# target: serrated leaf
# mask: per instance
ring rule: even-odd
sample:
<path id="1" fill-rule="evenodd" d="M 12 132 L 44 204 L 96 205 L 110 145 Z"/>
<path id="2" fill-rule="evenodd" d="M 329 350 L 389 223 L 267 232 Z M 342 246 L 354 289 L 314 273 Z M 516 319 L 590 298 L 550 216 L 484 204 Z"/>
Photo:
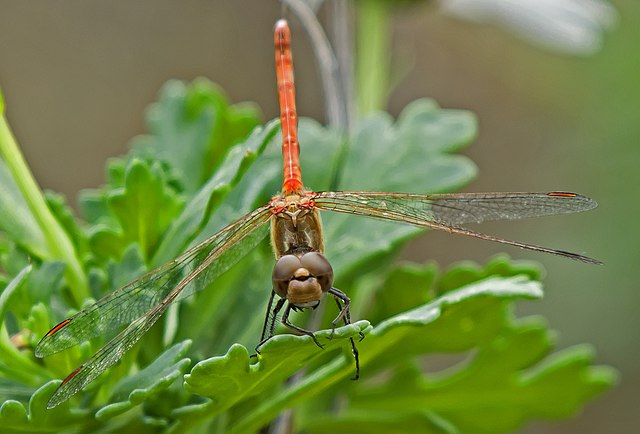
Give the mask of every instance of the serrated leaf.
<path id="1" fill-rule="evenodd" d="M 353 396 L 353 408 L 359 412 L 366 411 L 373 412 L 381 410 L 410 415 L 417 411 L 432 411 L 456 427 L 459 432 L 496 433 L 511 432 L 530 420 L 563 418 L 572 415 L 586 401 L 610 387 L 615 379 L 615 372 L 611 369 L 591 366 L 594 355 L 572 349 L 566 350 L 566 355 L 560 353 L 545 362 L 545 366 L 534 375 L 529 375 L 525 369 L 541 360 L 552 347 L 545 328 L 536 328 L 529 324 L 505 336 L 501 335 L 489 345 L 482 347 L 470 363 L 455 371 L 430 379 L 427 375 L 412 383 L 404 382 L 389 382 L 385 386 L 359 392 Z"/>
<path id="2" fill-rule="evenodd" d="M 404 357 L 436 352 L 460 352 L 469 350 L 481 343 L 493 338 L 504 325 L 504 318 L 506 310 L 506 301 L 516 298 L 538 298 L 542 296 L 540 284 L 529 280 L 522 276 L 507 278 L 495 277 L 471 284 L 441 296 L 421 306 L 394 316 L 376 325 L 371 333 L 380 339 L 369 339 L 361 344 L 361 356 L 364 367 L 362 372 L 366 373 L 368 368 L 375 371 L 396 363 L 400 354 Z M 371 367 L 367 366 L 370 359 Z"/>
<path id="3" fill-rule="evenodd" d="M 99 224 L 89 229 L 88 234 L 90 249 L 96 256 L 98 258 L 105 260 L 111 258 L 118 258 L 122 253 L 128 243 L 124 238 L 121 230 L 114 227 L 102 224 Z"/>
<path id="4" fill-rule="evenodd" d="M 476 175 L 477 168 L 468 158 L 449 154 L 469 144 L 476 136 L 476 123 L 474 115 L 469 111 L 442 109 L 432 100 L 423 99 L 412 102 L 401 112 L 396 123 L 387 114 L 375 114 L 364 119 L 356 126 L 340 181 L 340 188 L 354 190 L 415 192 L 420 193 L 433 193 L 453 190 L 465 184 Z M 393 176 L 386 175 L 391 167 Z M 303 154 L 305 148 L 301 143 Z"/>
<path id="5" fill-rule="evenodd" d="M 35 388 L 27 386 L 18 382 L 8 379 L 4 378 L 0 380 L 0 402 L 3 402 L 13 400 L 20 402 L 26 402 L 33 393 Z"/>
<path id="6" fill-rule="evenodd" d="M 107 199 L 111 210 L 117 218 L 122 228 L 124 240 L 128 242 L 138 242 L 146 258 L 156 246 L 161 236 L 181 208 L 181 201 L 172 189 L 168 188 L 163 171 L 157 163 L 150 166 L 141 160 L 133 159 L 127 169 L 124 189 L 112 191 Z"/>
<path id="7" fill-rule="evenodd" d="M 106 195 L 103 190 L 95 189 L 83 189 L 78 196 L 78 204 L 83 216 L 87 222 L 94 225 L 100 223 L 101 220 L 112 220 L 106 199 Z"/>
<path id="8" fill-rule="evenodd" d="M 232 406 L 239 401 L 261 393 L 266 390 L 271 390 L 319 355 L 341 349 L 350 345 L 348 338 L 357 337 L 360 332 L 366 333 L 371 329 L 368 321 L 359 321 L 351 325 L 336 328 L 332 340 L 330 330 L 324 330 L 315 333 L 317 339 L 325 345 L 323 349 L 318 348 L 309 336 L 277 335 L 261 347 L 261 353 L 256 364 L 251 364 L 249 353 L 245 347 L 236 344 L 231 347 L 225 356 L 211 358 L 198 363 L 185 378 L 185 385 L 188 391 L 210 398 L 214 401 L 211 411 L 217 413 Z"/>
<path id="9" fill-rule="evenodd" d="M 148 108 L 147 121 L 151 135 L 138 138 L 134 146 L 150 149 L 158 158 L 170 162 L 178 178 L 188 193 L 193 193 L 206 181 L 228 147 L 247 136 L 254 127 L 258 125 L 259 111 L 252 105 L 242 105 L 230 106 L 220 89 L 206 79 L 199 79 L 188 85 L 176 80 L 168 81 L 160 92 L 159 101 Z"/>
<path id="10" fill-rule="evenodd" d="M 395 316 L 377 325 L 373 333 L 383 335 L 400 326 L 429 324 L 441 316 L 448 307 L 457 305 L 474 297 L 483 296 L 489 296 L 499 299 L 526 298 L 533 299 L 542 297 L 543 293 L 539 282 L 532 281 L 524 276 L 516 276 L 511 278 L 494 277 L 463 287 L 443 295 L 422 306 Z"/>
<path id="11" fill-rule="evenodd" d="M 394 125 L 389 115 L 376 114 L 364 119 L 357 125 L 341 172 L 339 188 L 347 190 L 389 191 L 404 192 L 433 193 L 455 190 L 472 179 L 476 173 L 476 166 L 466 157 L 447 153 L 469 143 L 475 135 L 475 118 L 470 112 L 440 109 L 432 100 L 418 100 L 405 108 Z M 334 213 L 323 213 L 327 256 L 332 262 L 340 264 L 339 277 L 353 274 L 363 262 L 376 256 L 395 252 L 403 241 L 424 231 L 411 226 L 377 221 Z M 305 143 L 301 143 L 301 156 L 305 153 Z"/>
<path id="12" fill-rule="evenodd" d="M 398 118 L 398 122 L 402 136 L 398 143 L 402 144 L 409 143 L 421 143 L 434 151 L 443 152 L 451 152 L 458 151 L 465 147 L 477 137 L 477 120 L 475 114 L 467 110 L 451 109 L 441 109 L 433 99 L 419 99 L 408 104 Z"/>
<path id="13" fill-rule="evenodd" d="M 589 345 L 576 345 L 553 354 L 531 370 L 525 372 L 522 377 L 523 383 L 531 395 L 529 399 L 535 402 L 534 407 L 537 414 L 531 415 L 532 412 L 527 412 L 527 418 L 537 417 L 548 419 L 559 419 L 576 414 L 585 403 L 617 383 L 618 379 L 618 374 L 616 370 L 607 366 L 594 366 L 595 355 L 593 348 Z M 529 409 L 520 409 L 523 413 Z"/>
<path id="14" fill-rule="evenodd" d="M 362 370 L 361 378 L 372 377 L 377 369 L 386 365 L 394 366 L 412 356 L 432 351 L 441 351 L 448 348 L 463 349 L 473 348 L 477 343 L 492 338 L 502 325 L 505 313 L 503 309 L 506 301 L 515 298 L 541 296 L 539 284 L 521 277 L 489 279 L 447 294 L 425 305 L 393 317 L 375 327 L 358 345 Z M 288 407 L 295 403 L 288 390 L 279 392 L 278 398 L 264 403 L 251 414 L 233 426 L 230 432 L 242 432 L 256 428 L 265 423 L 280 410 L 274 401 Z M 318 370 L 308 375 L 297 384 L 310 383 L 315 391 L 330 387 L 353 372 L 342 359 L 340 364 L 323 364 Z M 313 359 L 305 360 L 306 354 L 298 354 L 305 348 L 286 347 L 271 349 L 283 365 L 271 365 L 270 379 L 290 369 L 287 363 L 303 362 L 308 365 Z M 238 356 L 240 360 L 228 360 L 227 370 L 217 368 L 218 375 L 222 377 L 221 371 L 229 375 L 233 365 L 236 381 L 239 374 L 250 378 L 254 372 L 245 360 L 246 350 Z M 213 406 L 227 405 L 228 396 L 223 393 L 214 396 L 215 389 L 210 386 L 209 397 L 215 397 Z M 344 390 L 356 391 L 363 387 L 362 381 L 355 386 L 349 385 Z M 276 336 L 286 344 L 289 336 Z M 486 307 L 493 306 L 499 309 L 490 310 L 486 317 Z M 456 337 L 455 342 L 442 344 L 442 340 L 449 340 Z M 483 301 L 478 309 L 474 308 L 478 300 Z M 481 321 L 488 321 L 488 325 L 480 326 Z M 240 383 L 229 383 L 231 389 Z M 242 386 L 244 396 L 250 396 Z M 301 429 L 305 430 L 307 426 L 303 421 Z M 329 330 L 315 333 L 327 334 Z M 270 367 L 265 359 L 265 369 Z M 398 385 L 393 381 L 390 388 Z M 315 357 L 323 358 L 321 353 Z M 457 338 L 461 332 L 463 337 Z"/>
<path id="15" fill-rule="evenodd" d="M 233 188 L 238 183 L 257 157 L 261 155 L 268 144 L 272 142 L 280 126 L 275 122 L 271 122 L 263 128 L 259 127 L 242 143 L 231 148 L 219 168 L 213 175 L 194 195 L 168 230 L 155 254 L 153 262 L 157 265 L 167 262 L 180 253 L 207 222 L 211 215 Z"/>
<path id="16" fill-rule="evenodd" d="M 357 417 L 362 414 L 385 414 L 397 420 L 414 420 L 417 414 L 425 412 L 438 417 L 451 432 L 498 433 L 511 431 L 532 419 L 565 417 L 573 413 L 587 400 L 609 387 L 615 378 L 615 373 L 605 368 L 591 366 L 593 355 L 584 352 L 547 359 L 542 366 L 531 371 L 553 348 L 554 340 L 544 323 L 536 319 L 514 322 L 504 302 L 514 298 L 537 298 L 541 296 L 539 284 L 521 276 L 502 278 L 491 278 L 448 292 L 423 306 L 395 316 L 378 325 L 360 346 L 364 376 L 372 376 L 371 370 L 386 366 L 398 369 L 398 361 L 419 355 L 447 352 L 467 351 L 476 348 L 476 352 L 471 361 L 437 374 L 422 374 L 416 370 L 412 376 L 401 370 L 382 383 L 362 385 L 349 389 L 349 400 L 336 417 L 349 423 L 352 432 L 363 432 L 368 423 L 358 426 Z M 312 420 L 301 425 L 316 433 Z M 324 415 L 323 419 L 331 421 L 331 415 Z"/>
<path id="17" fill-rule="evenodd" d="M 84 410 L 71 410 L 66 403 L 52 410 L 46 410 L 46 403 L 59 384 L 60 380 L 52 380 L 36 390 L 29 400 L 28 411 L 21 402 L 11 400 L 4 402 L 0 407 L 0 425 L 3 433 L 11 434 L 17 433 L 63 432 L 70 429 L 76 430 L 84 425 L 88 427 L 95 423 L 91 413 Z"/>
<path id="18" fill-rule="evenodd" d="M 111 403 L 101 408 L 96 414 L 96 419 L 103 422 L 127 411 L 146 400 L 150 399 L 166 389 L 186 372 L 191 364 L 191 359 L 185 357 L 191 345 L 191 341 L 183 341 L 166 350 L 149 365 L 137 373 L 122 380 L 115 386 L 111 399 Z"/>
<path id="19" fill-rule="evenodd" d="M 399 313 L 426 303 L 432 296 L 432 288 L 435 282 L 438 271 L 436 264 L 430 264 L 423 266 L 411 263 L 405 263 L 391 268 L 382 283 L 373 296 L 370 309 L 365 314 L 374 324 Z"/>
<path id="20" fill-rule="evenodd" d="M 499 275 L 505 277 L 521 275 L 525 275 L 532 280 L 540 280 L 543 274 L 543 270 L 540 264 L 536 262 L 528 260 L 511 260 L 507 255 L 499 254 L 490 259 L 486 266 L 482 267 L 475 263 L 470 261 L 463 261 L 456 264 L 448 269 L 439 280 L 437 287 L 437 293 L 443 293 L 449 291 L 479 280 L 495 275 Z"/>

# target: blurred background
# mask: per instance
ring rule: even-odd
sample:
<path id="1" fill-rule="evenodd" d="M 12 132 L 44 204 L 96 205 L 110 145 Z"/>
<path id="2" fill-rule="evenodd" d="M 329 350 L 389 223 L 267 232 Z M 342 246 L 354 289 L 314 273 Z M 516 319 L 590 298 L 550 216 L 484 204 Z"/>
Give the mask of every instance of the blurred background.
<path id="1" fill-rule="evenodd" d="M 588 405 L 583 413 L 571 421 L 528 425 L 521 433 L 635 433 L 640 422 L 637 405 L 640 376 L 640 292 L 632 271 L 640 265 L 640 232 L 636 223 L 640 207 L 640 3 L 636 0 L 612 0 L 607 31 L 600 33 L 593 22 L 594 38 L 589 48 L 573 51 L 544 42 L 532 43 L 528 36 L 511 31 L 497 20 L 489 23 L 463 17 L 452 8 L 447 13 L 434 2 L 403 2 L 392 18 L 394 60 L 405 72 L 390 98 L 389 111 L 395 116 L 409 101 L 426 96 L 435 98 L 442 107 L 470 109 L 479 117 L 480 136 L 465 153 L 479 165 L 479 177 L 465 191 L 577 191 L 596 198 L 601 207 L 587 214 L 513 223 L 484 225 L 482 231 L 528 242 L 585 253 L 606 262 L 604 267 L 592 266 L 461 237 L 430 233 L 408 247 L 402 257 L 420 261 L 435 259 L 443 265 L 467 258 L 483 263 L 494 254 L 507 250 L 513 257 L 539 260 L 547 270 L 545 300 L 518 306 L 519 314 L 542 314 L 559 333 L 559 348 L 586 342 L 594 345 L 599 363 L 611 365 L 622 371 L 621 382 L 614 390 Z M 101 185 L 105 159 L 125 152 L 130 138 L 145 132 L 144 110 L 166 79 L 177 78 L 189 80 L 202 75 L 221 85 L 232 102 L 256 101 L 267 119 L 278 116 L 271 30 L 281 10 L 277 0 L 205 0 L 113 2 L 24 2 L 0 0 L 0 85 L 4 94 L 8 118 L 41 187 L 64 193 L 73 205 L 79 189 Z M 310 44 L 297 22 L 292 19 L 299 114 L 323 120 L 323 96 Z"/>

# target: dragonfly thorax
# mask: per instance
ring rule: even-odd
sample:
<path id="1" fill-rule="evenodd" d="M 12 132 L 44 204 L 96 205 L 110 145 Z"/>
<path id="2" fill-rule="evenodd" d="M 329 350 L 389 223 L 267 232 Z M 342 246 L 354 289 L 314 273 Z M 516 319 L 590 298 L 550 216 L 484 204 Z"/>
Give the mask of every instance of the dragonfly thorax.
<path id="1" fill-rule="evenodd" d="M 272 275 L 273 289 L 280 297 L 285 298 L 294 306 L 302 308 L 316 308 L 323 294 L 331 288 L 333 281 L 333 270 L 327 259 L 320 252 L 313 252 L 285 255 L 279 258 L 274 267 Z"/>
<path id="2" fill-rule="evenodd" d="M 275 197 L 271 203 L 273 215 L 271 222 L 271 236 L 272 244 L 276 258 L 289 254 L 304 253 L 314 251 L 323 253 L 324 249 L 320 217 L 313 201 L 306 195 L 291 195 L 283 197 Z"/>

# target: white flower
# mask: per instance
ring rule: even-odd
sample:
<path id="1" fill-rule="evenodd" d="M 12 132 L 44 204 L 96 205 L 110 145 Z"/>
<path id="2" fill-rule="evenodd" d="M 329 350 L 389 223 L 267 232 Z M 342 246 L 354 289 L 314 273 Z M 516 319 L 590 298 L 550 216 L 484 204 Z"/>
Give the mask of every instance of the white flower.
<path id="1" fill-rule="evenodd" d="M 617 20 L 617 13 L 613 6 L 605 0 L 441 0 L 442 9 L 450 15 L 476 22 L 493 22 L 503 26 L 535 45 L 557 52 L 580 55 L 589 55 L 594 53 L 601 47 L 604 32 L 614 26 Z"/>

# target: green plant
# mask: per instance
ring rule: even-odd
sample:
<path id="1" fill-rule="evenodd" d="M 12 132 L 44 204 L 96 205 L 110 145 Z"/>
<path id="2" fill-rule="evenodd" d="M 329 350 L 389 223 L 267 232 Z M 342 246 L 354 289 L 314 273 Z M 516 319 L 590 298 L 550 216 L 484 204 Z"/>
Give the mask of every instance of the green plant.
<path id="1" fill-rule="evenodd" d="M 133 141 L 130 154 L 107 163 L 108 184 L 100 189 L 84 191 L 79 198 L 84 221 L 79 221 L 60 195 L 40 193 L 33 183 L 3 116 L 0 127 L 0 229 L 0 262 L 4 289 L 0 297 L 0 398 L 0 422 L 4 432 L 255 432 L 287 408 L 295 409 L 295 427 L 305 432 L 467 432 L 488 433 L 509 432 L 529 420 L 566 418 L 613 383 L 616 374 L 609 368 L 592 366 L 592 349 L 582 345 L 551 354 L 555 337 L 540 317 L 515 318 L 511 309 L 515 300 L 541 298 L 540 269 L 534 263 L 497 257 L 483 267 L 466 262 L 442 271 L 434 263 L 391 265 L 394 254 L 421 230 L 344 215 L 323 215 L 328 255 L 337 271 L 336 284 L 353 298 L 354 325 L 340 328 L 321 351 L 306 337 L 281 334 L 265 344 L 258 362 L 248 356 L 259 335 L 270 284 L 271 254 L 266 240 L 208 288 L 187 299 L 168 312 L 124 359 L 74 398 L 50 411 L 44 407 L 60 380 L 106 342 L 108 335 L 42 360 L 33 358 L 33 346 L 54 323 L 99 297 L 172 258 L 237 217 L 266 202 L 279 187 L 281 167 L 277 121 L 259 127 L 259 114 L 252 105 L 229 105 L 219 89 L 204 79 L 188 84 L 169 81 L 148 113 L 149 134 Z M 436 192 L 456 190 L 475 175 L 475 165 L 455 152 L 474 139 L 476 127 L 472 113 L 441 109 L 431 100 L 418 100 L 406 108 L 396 122 L 383 113 L 362 118 L 349 138 L 307 119 L 300 119 L 304 180 L 316 190 L 341 189 Z M 440 352 L 465 356 L 444 371 L 425 373 L 419 368 Z M 352 383 L 353 363 L 347 340 L 361 331 L 368 336 L 359 344 L 363 379 Z M 389 163 L 406 167 L 391 179 L 383 175 Z M 325 340 L 330 331 L 319 331 L 318 339 Z M 330 308 L 320 324 L 329 325 Z"/>

